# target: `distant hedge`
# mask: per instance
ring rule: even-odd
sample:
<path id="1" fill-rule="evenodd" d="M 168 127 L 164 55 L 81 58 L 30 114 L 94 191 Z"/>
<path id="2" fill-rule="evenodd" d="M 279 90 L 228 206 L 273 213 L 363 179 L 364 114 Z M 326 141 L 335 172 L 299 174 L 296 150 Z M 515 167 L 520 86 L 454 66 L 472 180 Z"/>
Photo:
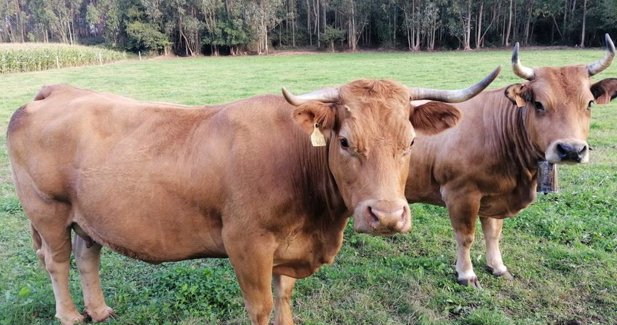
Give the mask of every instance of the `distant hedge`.
<path id="1" fill-rule="evenodd" d="M 101 64 L 121 60 L 126 58 L 126 54 L 121 52 L 106 49 L 97 47 L 93 47 L 52 43 L 5 43 L 0 45 L 0 73 L 35 71 L 66 67 L 88 65 Z"/>

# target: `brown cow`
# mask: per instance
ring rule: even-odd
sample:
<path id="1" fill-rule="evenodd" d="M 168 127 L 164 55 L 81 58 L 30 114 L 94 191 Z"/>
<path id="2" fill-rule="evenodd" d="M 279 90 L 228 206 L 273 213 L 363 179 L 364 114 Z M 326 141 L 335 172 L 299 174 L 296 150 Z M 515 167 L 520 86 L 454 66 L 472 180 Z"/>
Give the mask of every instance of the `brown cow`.
<path id="1" fill-rule="evenodd" d="M 615 98 L 617 97 L 617 78 L 606 78 L 602 80 L 595 83 L 591 86 L 591 91 L 595 98 L 598 104 L 607 104 Z"/>
<path id="2" fill-rule="evenodd" d="M 514 48 L 512 58 L 514 73 L 528 81 L 522 84 L 514 84 L 502 89 L 483 92 L 471 100 L 455 105 L 465 114 L 458 125 L 433 137 L 417 137 L 411 155 L 409 176 L 405 192 L 409 202 L 423 202 L 447 207 L 457 243 L 456 268 L 459 283 L 479 287 L 470 257 L 470 249 L 473 242 L 476 223 L 479 214 L 486 243 L 486 261 L 493 274 L 512 278 L 502 260 L 499 245 L 504 218 L 513 216 L 526 207 L 535 199 L 538 167 L 538 162 L 543 159 L 553 163 L 586 163 L 589 158 L 587 139 L 594 95 L 590 89 L 590 78 L 610 65 L 615 51 L 613 43 L 606 34 L 607 54 L 604 58 L 592 64 L 560 67 L 544 67 L 532 69 L 521 65 L 518 57 L 519 49 L 518 43 Z"/>
<path id="3" fill-rule="evenodd" d="M 486 87 L 499 74 L 497 69 L 480 83 L 462 91 L 441 91 L 404 87 L 393 81 L 359 80 L 341 87 L 295 96 L 283 90 L 287 101 L 279 96 L 262 96 L 213 107 L 188 107 L 170 104 L 141 102 L 118 96 L 58 85 L 43 88 L 33 101 L 15 112 L 9 124 L 7 141 L 16 189 L 25 213 L 30 218 L 35 250 L 51 277 L 56 304 L 56 316 L 65 325 L 84 320 L 69 295 L 68 276 L 71 249 L 75 255 L 82 285 L 86 312 L 94 321 L 103 321 L 114 312 L 104 302 L 98 271 L 102 244 L 127 256 L 154 263 L 204 257 L 229 257 L 238 279 L 252 324 L 267 324 L 273 304 L 271 282 L 274 277 L 276 297 L 275 324 L 292 324 L 290 301 L 294 279 L 309 276 L 325 263 L 331 263 L 341 246 L 345 224 L 353 212 L 355 231 L 384 235 L 409 231 L 411 222 L 409 208 L 403 193 L 409 166 L 409 150 L 416 132 L 432 135 L 456 124 L 460 116 L 458 109 L 443 103 L 412 108 L 409 99 L 426 98 L 461 101 L 470 98 Z M 71 244 L 71 229 L 77 234 Z"/>

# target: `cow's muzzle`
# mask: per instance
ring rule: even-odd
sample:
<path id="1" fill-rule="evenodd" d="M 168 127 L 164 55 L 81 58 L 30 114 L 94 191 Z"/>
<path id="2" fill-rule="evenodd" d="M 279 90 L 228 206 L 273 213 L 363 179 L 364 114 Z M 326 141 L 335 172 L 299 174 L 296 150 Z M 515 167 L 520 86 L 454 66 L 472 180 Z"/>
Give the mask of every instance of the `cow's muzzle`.
<path id="1" fill-rule="evenodd" d="M 551 144 L 546 152 L 546 160 L 552 163 L 586 163 L 589 159 L 589 147 L 587 143 L 579 140 L 570 140 L 568 141 L 556 141 Z"/>
<path id="2" fill-rule="evenodd" d="M 411 227 L 411 216 L 408 204 L 406 200 L 396 200 L 392 201 L 382 200 L 368 200 L 361 203 L 356 209 L 354 215 L 354 229 L 358 232 L 376 235 L 391 235 L 397 233 L 405 233 L 409 231 Z"/>

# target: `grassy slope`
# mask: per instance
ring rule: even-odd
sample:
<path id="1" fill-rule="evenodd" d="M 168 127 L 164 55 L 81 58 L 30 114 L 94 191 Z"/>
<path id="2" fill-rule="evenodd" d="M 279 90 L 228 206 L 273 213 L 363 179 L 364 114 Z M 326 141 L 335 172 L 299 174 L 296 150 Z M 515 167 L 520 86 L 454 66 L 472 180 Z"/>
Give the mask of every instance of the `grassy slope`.
<path id="1" fill-rule="evenodd" d="M 511 283 L 494 278 L 484 268 L 484 249 L 480 230 L 472 254 L 484 290 L 473 290 L 454 284 L 454 242 L 445 209 L 419 204 L 413 205 L 414 229 L 410 235 L 379 238 L 347 232 L 344 246 L 335 263 L 297 284 L 294 301 L 296 321 L 306 324 L 406 324 L 412 323 L 501 324 L 533 324 L 578 322 L 585 323 L 613 323 L 617 317 L 617 130 L 616 104 L 594 107 L 590 143 L 594 148 L 590 165 L 560 167 L 561 193 L 544 196 L 517 217 L 506 221 L 503 246 L 504 260 L 516 278 Z M 321 54 L 317 55 L 156 60 L 28 73 L 1 75 L 0 122 L 2 148 L 0 152 L 0 324 L 44 324 L 53 322 L 54 307 L 52 290 L 45 271 L 39 266 L 31 246 L 28 226 L 12 188 L 5 147 L 4 129 L 13 110 L 31 99 L 41 85 L 64 82 L 101 91 L 108 91 L 145 100 L 168 101 L 186 104 L 220 103 L 263 93 L 278 93 L 281 86 L 299 92 L 340 84 L 359 78 L 391 78 L 413 86 L 460 88 L 478 80 L 500 63 L 506 68 L 491 88 L 518 82 L 508 67 L 510 53 L 506 51 L 485 52 Z M 239 290 L 227 260 L 200 260 L 151 266 L 105 250 L 102 263 L 102 280 L 108 303 L 120 316 L 111 324 L 196 323 L 247 323 Z M 586 63 L 603 56 L 600 51 L 522 51 L 522 61 L 529 66 Z M 77 275 L 73 272 L 72 288 L 77 302 L 81 304 Z M 617 65 L 596 78 L 617 76 Z"/>

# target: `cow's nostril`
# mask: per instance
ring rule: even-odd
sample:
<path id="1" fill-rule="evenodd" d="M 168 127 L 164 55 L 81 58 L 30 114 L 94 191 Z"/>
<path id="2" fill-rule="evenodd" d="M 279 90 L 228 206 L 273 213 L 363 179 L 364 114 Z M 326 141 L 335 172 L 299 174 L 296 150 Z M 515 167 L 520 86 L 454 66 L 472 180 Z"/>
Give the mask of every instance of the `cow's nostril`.
<path id="1" fill-rule="evenodd" d="M 372 207 L 370 206 L 367 207 L 368 213 L 369 215 L 371 220 L 370 220 L 372 224 L 375 224 L 380 222 L 379 218 L 375 212 L 374 212 Z"/>
<path id="2" fill-rule="evenodd" d="M 584 154 L 587 151 L 588 147 L 587 145 L 583 145 L 581 149 L 578 153 L 580 155 Z"/>
<path id="3" fill-rule="evenodd" d="M 407 213 L 408 209 L 409 208 L 404 206 L 402 209 L 401 213 L 400 214 L 400 219 L 404 221 L 406 220 Z"/>
<path id="4" fill-rule="evenodd" d="M 569 150 L 568 146 L 560 143 L 556 145 L 557 153 L 559 154 L 560 158 L 567 156 Z"/>

